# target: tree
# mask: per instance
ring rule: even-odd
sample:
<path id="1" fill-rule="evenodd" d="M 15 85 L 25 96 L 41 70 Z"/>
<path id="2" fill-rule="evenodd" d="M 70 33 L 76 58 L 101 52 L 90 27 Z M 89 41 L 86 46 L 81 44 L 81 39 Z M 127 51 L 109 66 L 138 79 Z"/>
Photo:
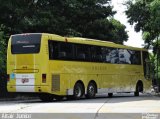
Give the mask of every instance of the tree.
<path id="1" fill-rule="evenodd" d="M 6 50 L 7 44 L 4 36 L 4 32 L 1 30 L 5 27 L 2 25 L 0 27 L 0 91 L 1 89 L 0 97 L 2 97 L 6 96 L 7 89 L 6 88 L 6 82 L 7 84 L 6 75 Z"/>
<path id="2" fill-rule="evenodd" d="M 159 24 L 160 16 L 160 1 L 158 0 L 138 0 L 135 2 L 134 2 L 130 0 L 126 4 L 128 8 L 126 11 L 126 14 L 129 20 L 128 21 L 131 25 L 135 24 L 135 31 L 138 32 L 141 30 L 142 30 L 143 34 L 143 38 L 148 47 L 153 44 L 153 42 L 158 36 L 159 38 L 160 32 L 159 34 L 160 28 L 160 22 Z"/>
<path id="3" fill-rule="evenodd" d="M 135 24 L 135 31 L 139 32 L 141 29 L 143 33 L 143 39 L 144 39 L 146 44 L 146 48 L 148 48 L 151 46 L 153 47 L 153 51 L 154 55 L 156 71 L 157 79 L 159 78 L 158 74 L 160 73 L 160 69 L 158 68 L 160 65 L 160 61 L 157 60 L 159 60 L 160 52 L 159 53 L 160 47 L 160 21 L 160 1 L 158 0 L 138 0 L 134 1 L 128 1 L 126 5 L 127 5 L 128 9 L 127 8 L 126 14 L 129 20 L 128 20 L 131 25 Z"/>
<path id="4" fill-rule="evenodd" d="M 107 20 L 107 18 L 112 17 L 116 12 L 112 10 L 112 6 L 110 6 L 110 0 L 80 0 L 82 1 L 76 0 L 13 0 L 15 1 L 8 0 L 2 1 L 4 0 L 0 0 L 1 5 L 0 8 L 0 14 L 4 14 L 0 18 L 1 23 L 2 23 L 8 28 L 6 31 L 12 34 L 18 33 L 31 32 L 42 32 L 53 33 L 58 34 L 64 36 L 78 36 L 82 37 L 93 38 L 103 40 L 107 40 L 112 41 L 118 43 L 123 43 L 123 41 L 126 41 L 128 37 L 123 37 L 116 34 L 118 36 L 122 38 L 118 39 L 114 39 L 115 32 L 113 32 L 117 27 L 113 27 L 115 26 L 111 22 Z M 99 29 L 102 33 L 95 31 L 99 31 Z M 124 29 L 123 30 L 125 31 L 125 27 L 123 27 Z M 117 31 L 119 30 L 121 29 L 117 29 Z"/>
<path id="5" fill-rule="evenodd" d="M 1 38 L 0 43 L 0 74 L 2 74 L 6 73 L 5 69 L 5 65 L 3 64 L 6 64 L 6 54 L 5 56 L 6 52 L 6 45 L 4 37 L 4 32 L 2 31 L 0 31 L 0 40 Z M 4 52 L 5 52 L 5 53 L 4 54 Z"/>
<path id="6" fill-rule="evenodd" d="M 110 22 L 111 22 L 113 26 L 112 35 L 113 38 L 111 39 L 116 40 L 115 42 L 122 44 L 123 44 L 123 41 L 127 41 L 128 37 L 127 31 L 125 31 L 126 27 L 126 26 L 122 24 L 118 21 L 112 18 L 111 20 L 110 18 Z"/>

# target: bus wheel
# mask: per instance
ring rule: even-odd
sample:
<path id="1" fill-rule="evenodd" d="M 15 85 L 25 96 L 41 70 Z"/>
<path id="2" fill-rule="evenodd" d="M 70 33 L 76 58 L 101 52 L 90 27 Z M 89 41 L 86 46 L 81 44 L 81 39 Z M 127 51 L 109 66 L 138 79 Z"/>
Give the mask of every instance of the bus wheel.
<path id="1" fill-rule="evenodd" d="M 53 95 L 49 94 L 40 94 L 39 97 L 41 101 L 45 102 L 49 102 L 53 101 L 54 97 Z"/>
<path id="2" fill-rule="evenodd" d="M 135 91 L 134 94 L 134 96 L 139 96 L 139 91 Z"/>
<path id="3" fill-rule="evenodd" d="M 96 87 L 94 83 L 90 82 L 87 88 L 87 93 L 86 97 L 92 99 L 90 98 L 94 98 L 96 93 Z"/>
<path id="4" fill-rule="evenodd" d="M 83 87 L 81 83 L 76 83 L 74 87 L 74 91 L 73 94 L 74 99 L 79 99 L 83 96 L 84 92 L 84 91 Z"/>
<path id="5" fill-rule="evenodd" d="M 136 86 L 136 91 L 134 92 L 134 96 L 139 96 L 139 92 L 142 91 L 141 83 L 138 83 Z"/>
<path id="6" fill-rule="evenodd" d="M 113 95 L 113 93 L 108 93 L 108 97 L 110 97 L 110 99 Z"/>

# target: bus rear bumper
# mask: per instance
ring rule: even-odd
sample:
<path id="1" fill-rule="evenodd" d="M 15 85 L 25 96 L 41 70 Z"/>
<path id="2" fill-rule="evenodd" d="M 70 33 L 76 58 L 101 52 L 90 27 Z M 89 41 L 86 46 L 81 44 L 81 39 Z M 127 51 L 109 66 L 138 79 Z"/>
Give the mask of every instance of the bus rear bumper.
<path id="1" fill-rule="evenodd" d="M 8 93 L 9 92 L 27 92 L 31 93 L 29 92 L 34 93 L 36 92 L 39 93 L 37 92 L 42 93 L 40 92 L 45 93 L 49 93 L 50 92 L 49 87 L 50 86 L 34 86 L 32 85 L 28 86 L 24 86 L 18 85 L 20 86 L 14 86 L 11 85 L 7 86 Z"/>
<path id="2" fill-rule="evenodd" d="M 17 86 L 13 85 L 8 85 L 7 88 L 8 92 L 17 93 L 45 93 L 57 95 L 73 95 L 73 89 L 65 89 L 62 91 L 51 91 L 51 87 L 47 85 L 39 86 L 29 85 L 31 86 L 27 85 L 29 86 L 26 86 L 22 85 L 24 86 L 20 85 Z"/>

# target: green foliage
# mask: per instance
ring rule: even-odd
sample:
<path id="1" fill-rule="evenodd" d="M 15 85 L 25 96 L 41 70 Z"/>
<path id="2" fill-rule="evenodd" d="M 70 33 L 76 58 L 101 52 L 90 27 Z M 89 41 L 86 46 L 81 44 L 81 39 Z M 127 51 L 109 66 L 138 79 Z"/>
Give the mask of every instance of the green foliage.
<path id="1" fill-rule="evenodd" d="M 135 3 L 131 1 L 128 1 L 127 4 L 128 9 L 126 10 L 126 14 L 129 20 L 128 21 L 131 25 L 135 24 L 135 31 L 139 32 L 141 29 L 143 33 L 143 38 L 148 45 L 152 45 L 152 43 L 158 36 L 159 38 L 160 32 L 159 33 L 160 29 L 160 1 L 158 0 L 137 0 Z"/>
<path id="2" fill-rule="evenodd" d="M 6 62 L 6 53 L 7 43 L 10 35 L 15 34 L 21 33 L 42 32 L 58 34 L 64 36 L 75 36 L 91 38 L 110 41 L 123 44 L 122 43 L 128 39 L 127 33 L 125 30 L 125 26 L 118 21 L 113 19 L 108 20 L 107 18 L 112 17 L 116 12 L 112 10 L 112 6 L 110 6 L 110 0 L 13 0 L 0 0 L 0 25 L 1 23 L 0 30 L 0 68 L 0 72 L 5 72 Z"/>
<path id="3" fill-rule="evenodd" d="M 112 33 L 113 40 L 117 40 L 115 42 L 122 44 L 124 42 L 122 41 L 127 41 L 128 37 L 127 31 L 125 31 L 126 27 L 126 26 L 122 24 L 118 21 L 114 19 L 110 19 L 111 22 L 113 26 Z"/>
<path id="4" fill-rule="evenodd" d="M 153 55 L 152 59 L 155 64 L 155 67 L 156 75 L 160 77 L 160 61 L 158 61 L 160 58 L 160 38 L 159 40 L 160 32 L 160 0 L 136 0 L 135 2 L 129 1 L 128 0 L 127 5 L 128 9 L 126 10 L 126 14 L 129 20 L 128 20 L 131 25 L 135 24 L 135 31 L 139 32 L 141 29 L 143 33 L 143 39 L 144 39 L 146 44 L 146 48 L 148 48 L 151 46 L 153 47 L 153 51 L 154 55 Z"/>
<path id="5" fill-rule="evenodd" d="M 129 19 L 128 21 L 131 25 L 135 24 L 135 31 L 140 32 L 138 31 L 146 29 L 147 25 L 146 23 L 148 23 L 150 19 L 150 10 L 148 6 L 147 6 L 145 2 L 142 2 L 142 0 L 140 0 L 136 2 L 135 3 L 131 1 L 128 1 L 126 4 L 128 8 L 126 12 L 127 18 Z"/>
<path id="6" fill-rule="evenodd" d="M 114 29 L 119 27 L 114 25 L 109 21 L 106 18 L 113 16 L 116 12 L 112 10 L 112 6 L 110 6 L 110 0 L 54 0 L 13 0 L 15 1 L 7 0 L 0 0 L 1 5 L 0 8 L 0 14 L 2 14 L 0 18 L 0 22 L 4 24 L 7 27 L 6 32 L 8 32 L 11 34 L 29 32 L 44 32 L 58 34 L 64 36 L 78 36 L 82 37 L 93 38 L 103 40 L 108 40 L 119 43 L 123 43 L 123 41 L 126 41 L 128 37 L 122 37 L 122 33 L 121 35 L 117 34 L 116 33 Z M 125 27 L 120 27 L 124 29 L 117 29 L 117 31 L 120 30 L 124 31 L 125 35 Z M 118 36 L 114 37 L 115 33 L 117 35 Z"/>
<path id="7" fill-rule="evenodd" d="M 6 43 L 4 37 L 4 32 L 0 30 L 0 74 L 3 74 L 6 73 L 6 64 L 5 66 L 6 62 Z M 1 76 L 3 75 L 0 75 Z"/>

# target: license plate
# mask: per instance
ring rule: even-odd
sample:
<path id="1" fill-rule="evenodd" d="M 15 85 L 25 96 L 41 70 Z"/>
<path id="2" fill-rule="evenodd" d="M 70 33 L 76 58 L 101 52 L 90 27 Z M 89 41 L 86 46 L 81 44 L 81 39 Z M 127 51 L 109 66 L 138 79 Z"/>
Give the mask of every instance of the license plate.
<path id="1" fill-rule="evenodd" d="M 24 83 L 28 83 L 29 81 L 29 79 L 27 78 L 22 78 L 21 82 L 24 84 Z"/>

